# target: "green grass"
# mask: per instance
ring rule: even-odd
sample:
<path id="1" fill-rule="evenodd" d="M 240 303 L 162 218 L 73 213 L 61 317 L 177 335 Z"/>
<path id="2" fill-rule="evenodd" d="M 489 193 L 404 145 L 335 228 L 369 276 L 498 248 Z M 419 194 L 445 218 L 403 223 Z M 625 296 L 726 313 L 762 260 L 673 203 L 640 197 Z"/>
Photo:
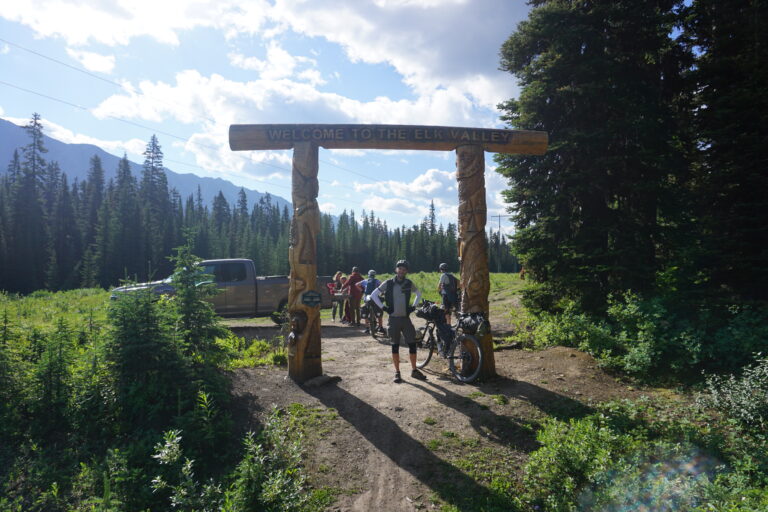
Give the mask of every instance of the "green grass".
<path id="1" fill-rule="evenodd" d="M 68 325 L 89 329 L 101 328 L 106 325 L 107 311 L 110 304 L 110 292 L 100 289 L 81 289 L 61 292 L 38 291 L 26 296 L 10 294 L 0 291 L 0 323 L 6 314 L 10 323 L 23 330 L 35 329 L 45 332 L 51 331 L 58 319 L 64 319 Z"/>
<path id="2" fill-rule="evenodd" d="M 490 294 L 496 296 L 503 298 L 510 298 L 519 294 L 525 283 L 525 281 L 520 280 L 517 274 L 507 273 L 490 273 Z M 422 297 L 434 302 L 439 302 L 440 298 L 437 288 L 441 273 L 439 272 L 422 272 L 408 273 L 408 278 L 412 280 L 422 293 Z M 383 281 L 387 279 L 393 274 L 383 274 L 376 276 Z M 455 273 L 456 278 L 460 278 L 459 274 Z"/>
<path id="3" fill-rule="evenodd" d="M 426 424 L 431 426 L 436 424 L 437 422 L 434 418 L 430 417 L 427 417 L 422 421 Z"/>
<path id="4" fill-rule="evenodd" d="M 499 394 L 495 395 L 491 395 L 491 397 L 496 403 L 500 405 L 504 405 L 508 404 L 508 400 L 506 396 Z"/>

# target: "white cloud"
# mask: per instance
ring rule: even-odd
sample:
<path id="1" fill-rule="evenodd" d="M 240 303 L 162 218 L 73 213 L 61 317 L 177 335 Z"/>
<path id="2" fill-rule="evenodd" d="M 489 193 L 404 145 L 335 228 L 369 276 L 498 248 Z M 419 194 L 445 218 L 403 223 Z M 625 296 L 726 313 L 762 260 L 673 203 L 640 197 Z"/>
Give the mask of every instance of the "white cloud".
<path id="1" fill-rule="evenodd" d="M 41 37 L 60 37 L 71 47 L 99 43 L 111 46 L 127 45 L 135 38 L 148 37 L 164 44 L 179 45 L 181 33 L 197 28 L 210 28 L 222 31 L 227 38 L 257 34 L 269 40 L 289 30 L 312 37 L 320 37 L 342 46 L 351 60 L 375 64 L 385 63 L 392 66 L 417 95 L 438 102 L 459 96 L 474 105 L 493 111 L 498 102 L 517 95 L 517 88 L 511 75 L 498 70 L 498 53 L 502 44 L 526 15 L 529 8 L 523 2 L 503 1 L 431 0 L 380 0 L 372 1 L 348 0 L 278 0 L 272 5 L 266 0 L 230 0 L 189 2 L 185 0 L 106 0 L 90 2 L 75 0 L 27 0 L 23 2 L 5 2 L 0 16 L 29 26 Z M 266 61 L 261 61 L 233 52 L 232 59 L 239 65 L 263 67 L 268 79 L 286 76 L 298 60 L 272 41 Z M 311 67 L 301 71 L 298 78 L 315 85 L 324 83 L 320 72 Z M 484 125 L 499 124 L 495 116 L 482 119 Z"/>
<path id="2" fill-rule="evenodd" d="M 448 201 L 457 194 L 456 189 L 455 172 L 442 171 L 437 169 L 429 169 L 410 182 L 387 180 L 369 184 L 355 184 L 355 190 L 362 192 L 376 192 L 404 198 L 434 199 L 436 201 Z"/>
<path id="3" fill-rule="evenodd" d="M 125 83 L 123 91 L 102 101 L 92 112 L 98 118 L 114 117 L 122 119 L 137 119 L 160 123 L 170 118 L 191 126 L 196 130 L 184 148 L 194 155 L 197 163 L 210 172 L 224 168 L 238 173 L 264 175 L 263 171 L 241 153 L 232 152 L 229 148 L 228 131 L 231 124 L 283 122 L 316 122 L 418 124 L 459 125 L 474 117 L 465 97 L 444 91 L 432 97 L 395 101 L 380 97 L 368 102 L 345 97 L 335 93 L 320 91 L 311 84 L 297 82 L 287 78 L 241 82 L 229 80 L 220 75 L 203 76 L 197 70 L 186 70 L 175 74 L 175 83 L 143 81 L 137 84 Z M 272 152 L 252 152 L 251 159 L 261 162 L 277 159 L 278 163 L 290 166 L 290 152 L 277 153 L 283 156 L 274 157 Z M 412 184 L 419 188 L 426 186 L 428 182 L 416 182 Z"/>
<path id="4" fill-rule="evenodd" d="M 337 205 L 331 202 L 325 202 L 318 205 L 320 210 L 327 213 L 335 213 L 338 209 Z"/>
<path id="5" fill-rule="evenodd" d="M 86 70 L 110 74 L 114 68 L 115 64 L 115 55 L 103 55 L 92 52 L 76 50 L 69 48 L 67 50 L 68 55 L 79 62 Z"/>
<path id="6" fill-rule="evenodd" d="M 222 0 L 215 2 L 176 0 L 106 0 L 86 2 L 75 0 L 26 0 L 22 2 L 4 2 L 0 16 L 12 21 L 19 22 L 32 28 L 39 37 L 59 37 L 65 40 L 69 46 L 81 46 L 94 42 L 112 46 L 129 44 L 132 39 L 145 36 L 164 44 L 179 45 L 179 32 L 199 27 L 208 27 L 223 30 L 229 38 L 239 34 L 254 34 L 262 28 L 270 7 L 266 0 L 251 0 L 244 2 L 237 0 Z"/>
<path id="7" fill-rule="evenodd" d="M 0 55 L 8 54 L 10 51 L 10 46 L 4 43 L 1 45 L 0 46 Z"/>
<path id="8" fill-rule="evenodd" d="M 326 84 L 317 68 L 317 61 L 311 58 L 300 56 L 294 56 L 285 51 L 276 41 L 270 41 L 268 46 L 266 59 L 262 60 L 255 57 L 249 57 L 237 52 L 232 52 L 228 55 L 229 61 L 232 66 L 246 70 L 258 71 L 260 80 L 278 80 L 288 78 L 294 78 L 315 85 Z"/>
<path id="9" fill-rule="evenodd" d="M 362 207 L 368 211 L 372 210 L 376 212 L 409 214 L 411 215 L 416 211 L 420 210 L 417 205 L 410 201 L 399 198 L 386 198 L 378 196 L 373 196 L 366 199 L 362 202 Z"/>
<path id="10" fill-rule="evenodd" d="M 439 90 L 452 91 L 470 98 L 480 106 L 491 109 L 499 102 L 517 94 L 517 88 L 511 75 L 498 70 L 498 52 L 505 39 L 516 29 L 517 23 L 525 18 L 529 9 L 523 2 L 455 1 L 449 2 L 434 0 L 428 2 L 409 0 L 366 2 L 357 1 L 315 0 L 311 4 L 302 0 L 283 0 L 276 3 L 272 16 L 296 32 L 323 38 L 341 45 L 353 61 L 390 64 L 404 77 L 404 81 L 420 96 L 430 95 Z"/>

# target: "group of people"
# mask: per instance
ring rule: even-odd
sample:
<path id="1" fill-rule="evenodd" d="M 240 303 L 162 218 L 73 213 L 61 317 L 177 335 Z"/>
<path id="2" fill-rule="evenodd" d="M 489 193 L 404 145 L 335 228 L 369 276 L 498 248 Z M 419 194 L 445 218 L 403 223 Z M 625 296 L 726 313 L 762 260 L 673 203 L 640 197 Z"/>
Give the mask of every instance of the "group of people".
<path id="1" fill-rule="evenodd" d="M 410 267 L 406 260 L 400 260 L 396 263 L 394 276 L 383 282 L 377 279 L 375 270 L 369 270 L 367 279 L 363 279 L 357 267 L 353 267 L 349 276 L 343 276 L 340 271 L 335 274 L 332 282 L 328 284 L 329 291 L 337 300 L 333 300 L 332 319 L 336 321 L 337 313 L 342 323 L 346 323 L 353 326 L 361 326 L 361 302 L 366 304 L 369 309 L 365 332 L 370 333 L 370 315 L 377 315 L 380 332 L 384 333 L 381 320 L 384 311 L 388 313 L 388 332 L 391 344 L 392 359 L 395 370 L 394 383 L 402 383 L 399 352 L 400 342 L 403 337 L 408 346 L 409 360 L 411 367 L 411 378 L 422 380 L 428 379 L 416 366 L 416 332 L 409 315 L 415 310 L 421 298 L 421 292 L 412 281 L 406 277 Z M 439 267 L 441 273 L 438 288 L 446 314 L 446 321 L 450 323 L 451 312 L 458 306 L 459 283 L 457 278 L 448 272 L 448 265 L 442 262 Z"/>
<path id="2" fill-rule="evenodd" d="M 332 319 L 335 323 L 338 314 L 341 323 L 361 327 L 361 302 L 369 304 L 370 296 L 374 289 L 381 285 L 381 281 L 377 279 L 375 270 L 368 270 L 368 278 L 364 279 L 360 273 L 359 268 L 354 266 L 349 276 L 344 276 L 341 271 L 337 271 L 331 282 L 327 284 L 330 293 L 333 298 L 332 307 Z M 366 317 L 366 333 L 370 333 L 370 323 Z M 377 314 L 381 319 L 381 311 L 371 312 L 371 314 Z M 383 327 L 379 327 L 380 332 L 384 333 Z"/>

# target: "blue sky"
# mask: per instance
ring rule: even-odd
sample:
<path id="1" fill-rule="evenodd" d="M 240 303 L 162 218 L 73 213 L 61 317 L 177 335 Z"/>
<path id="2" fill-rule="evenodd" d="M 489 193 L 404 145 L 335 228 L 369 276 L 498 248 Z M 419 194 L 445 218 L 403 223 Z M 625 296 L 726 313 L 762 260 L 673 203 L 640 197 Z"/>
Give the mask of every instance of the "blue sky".
<path id="1" fill-rule="evenodd" d="M 147 142 L 155 132 L 165 154 L 165 165 L 175 171 L 228 179 L 236 184 L 290 198 L 290 151 L 231 152 L 228 145 L 228 125 L 254 123 L 358 123 L 501 127 L 496 104 L 519 93 L 513 76 L 498 70 L 500 46 L 526 16 L 528 8 L 522 0 L 200 0 L 27 0 L 2 3 L 0 24 L 0 117 L 23 125 L 35 111 L 42 115 L 47 134 L 65 142 L 93 143 L 110 152 L 140 162 Z M 373 211 L 392 227 L 420 222 L 433 199 L 441 223 L 456 221 L 455 156 L 454 152 L 330 150 L 320 149 L 320 209 L 337 215 L 344 210 Z M 506 214 L 500 194 L 506 182 L 494 172 L 492 154 L 486 153 L 486 180 L 489 215 Z"/>

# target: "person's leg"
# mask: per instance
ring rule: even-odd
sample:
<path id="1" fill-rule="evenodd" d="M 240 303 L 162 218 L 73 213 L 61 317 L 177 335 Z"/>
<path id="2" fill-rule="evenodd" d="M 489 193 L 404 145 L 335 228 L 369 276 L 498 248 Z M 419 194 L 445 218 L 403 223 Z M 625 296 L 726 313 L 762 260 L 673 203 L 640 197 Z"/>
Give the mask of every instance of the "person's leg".
<path id="1" fill-rule="evenodd" d="M 360 314 L 360 303 L 359 299 L 354 301 L 353 311 L 354 325 L 359 327 L 361 324 L 360 319 L 361 321 Z"/>
<path id="2" fill-rule="evenodd" d="M 335 323 L 337 311 L 338 306 L 338 302 L 334 301 L 332 304 L 332 321 L 334 321 Z"/>
<path id="3" fill-rule="evenodd" d="M 409 348 L 409 357 L 412 369 L 412 370 L 416 370 L 416 361 L 417 355 L 416 350 L 415 335 L 416 337 L 415 329 L 410 319 L 411 318 L 406 318 L 404 323 L 402 327 L 402 335 Z"/>
<path id="4" fill-rule="evenodd" d="M 389 319 L 389 331 L 391 340 L 392 358 L 393 364 L 396 372 L 394 382 L 398 383 L 401 382 L 400 369 L 399 346 L 401 335 L 401 330 L 400 319 L 391 317 Z"/>

